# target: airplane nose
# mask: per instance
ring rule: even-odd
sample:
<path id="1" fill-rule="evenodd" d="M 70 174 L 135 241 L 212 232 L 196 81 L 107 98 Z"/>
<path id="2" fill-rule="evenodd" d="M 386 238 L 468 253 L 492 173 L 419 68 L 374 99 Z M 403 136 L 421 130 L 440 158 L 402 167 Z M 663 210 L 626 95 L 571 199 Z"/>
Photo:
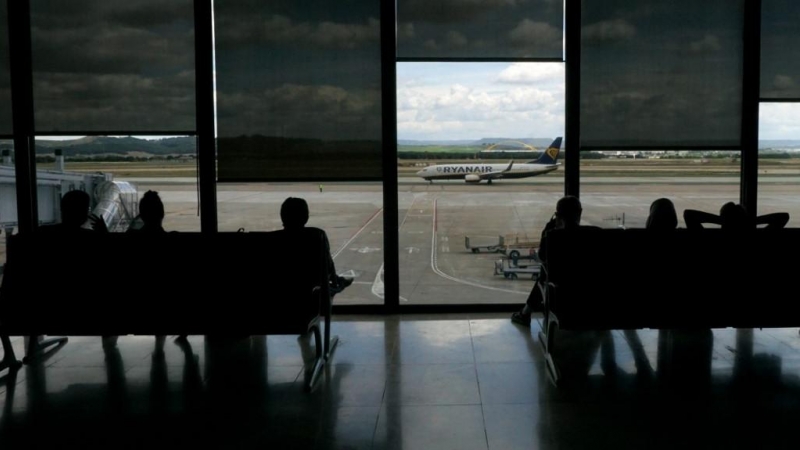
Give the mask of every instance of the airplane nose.
<path id="1" fill-rule="evenodd" d="M 426 169 L 421 169 L 423 170 L 419 170 L 416 174 L 418 176 L 423 176 L 426 171 Z"/>

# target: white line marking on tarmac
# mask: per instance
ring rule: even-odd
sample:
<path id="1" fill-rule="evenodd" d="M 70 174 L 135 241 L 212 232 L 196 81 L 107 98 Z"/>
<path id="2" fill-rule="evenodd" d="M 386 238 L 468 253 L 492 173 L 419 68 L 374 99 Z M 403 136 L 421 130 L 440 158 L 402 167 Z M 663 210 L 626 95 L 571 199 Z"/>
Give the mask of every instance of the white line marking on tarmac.
<path id="1" fill-rule="evenodd" d="M 334 259 L 354 240 L 371 224 L 384 208 L 379 208 L 367 222 L 349 239 L 333 254 L 332 259 Z"/>
<path id="2" fill-rule="evenodd" d="M 373 294 L 382 299 L 385 297 L 385 285 L 382 277 L 383 273 L 384 265 L 382 264 L 380 268 L 372 285 L 372 289 L 371 290 Z M 405 298 L 401 296 L 399 298 L 401 302 L 407 302 L 409 301 Z"/>
<path id="3" fill-rule="evenodd" d="M 434 200 L 433 211 L 432 240 L 431 265 L 432 270 L 438 275 L 444 278 L 458 283 L 489 290 L 521 295 L 528 295 L 528 293 L 498 288 L 487 286 L 453 277 L 441 271 L 438 267 L 437 256 L 436 252 L 437 246 L 437 205 L 438 199 Z"/>

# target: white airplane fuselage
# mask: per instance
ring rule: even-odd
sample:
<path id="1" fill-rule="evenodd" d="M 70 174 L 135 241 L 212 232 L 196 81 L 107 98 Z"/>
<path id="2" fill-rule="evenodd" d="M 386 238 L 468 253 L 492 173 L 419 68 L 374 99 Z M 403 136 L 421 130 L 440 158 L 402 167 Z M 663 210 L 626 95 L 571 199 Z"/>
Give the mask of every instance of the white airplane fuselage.
<path id="1" fill-rule="evenodd" d="M 560 164 L 514 163 L 510 170 L 504 171 L 508 168 L 508 164 L 495 164 L 478 163 L 474 164 L 446 164 L 430 166 L 417 172 L 416 175 L 428 181 L 439 180 L 457 179 L 472 182 L 479 182 L 484 180 L 477 177 L 485 174 L 502 172 L 502 175 L 495 176 L 494 179 L 513 179 L 526 178 L 551 172 L 557 169 Z"/>

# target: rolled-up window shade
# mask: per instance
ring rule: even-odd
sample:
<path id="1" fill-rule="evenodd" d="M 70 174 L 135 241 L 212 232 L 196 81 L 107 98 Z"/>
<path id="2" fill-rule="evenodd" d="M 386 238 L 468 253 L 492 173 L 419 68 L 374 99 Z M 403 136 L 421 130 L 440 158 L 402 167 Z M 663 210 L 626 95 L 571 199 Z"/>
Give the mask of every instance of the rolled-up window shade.
<path id="1" fill-rule="evenodd" d="M 789 99 L 800 99 L 800 3 L 796 0 L 762 0 L 761 55 L 761 83 L 760 90 L 762 98 Z"/>
<path id="2" fill-rule="evenodd" d="M 584 0 L 582 4 L 580 114 L 582 147 L 718 147 L 738 148 L 741 142 L 744 0 L 675 0 L 668 2 L 657 0 L 645 0 L 634 2 L 623 0 L 592 1 Z"/>
<path id="3" fill-rule="evenodd" d="M 441 60 L 468 58 L 526 58 L 561 59 L 563 55 L 563 5 L 561 1 L 543 0 L 397 0 L 398 26 L 397 30 L 398 48 L 398 58 L 433 58 Z"/>
<path id="4" fill-rule="evenodd" d="M 148 132 L 193 131 L 195 126 L 194 14 L 192 0 L 31 0 L 31 25 L 35 126 L 37 132 Z"/>
<path id="5" fill-rule="evenodd" d="M 11 97 L 10 62 L 9 47 L 8 7 L 7 0 L 0 0 L 0 135 L 10 136 L 13 132 Z"/>
<path id="6" fill-rule="evenodd" d="M 311 0 L 300 2 L 285 0 L 268 1 L 215 0 L 215 15 L 218 142 L 218 176 L 220 180 L 326 180 L 381 179 L 382 168 L 380 2 L 373 0 L 349 0 L 345 1 Z"/>

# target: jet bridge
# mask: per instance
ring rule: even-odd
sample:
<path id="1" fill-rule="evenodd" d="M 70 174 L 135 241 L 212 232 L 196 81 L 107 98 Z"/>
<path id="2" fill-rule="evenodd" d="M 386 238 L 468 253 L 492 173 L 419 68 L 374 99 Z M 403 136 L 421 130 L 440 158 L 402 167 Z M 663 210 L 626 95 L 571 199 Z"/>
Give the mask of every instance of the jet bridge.
<path id="1" fill-rule="evenodd" d="M 113 174 L 101 173 L 89 174 L 65 171 L 63 155 L 56 154 L 56 170 L 38 170 L 36 178 L 39 225 L 57 223 L 61 220 L 60 199 L 67 192 L 74 190 L 81 190 L 90 194 L 92 212 L 104 219 L 110 231 L 125 231 L 138 213 L 138 193 L 136 187 L 127 182 L 113 181 Z M 15 170 L 7 149 L 0 160 L 0 226 L 8 236 L 17 226 L 17 207 L 15 177 Z"/>

